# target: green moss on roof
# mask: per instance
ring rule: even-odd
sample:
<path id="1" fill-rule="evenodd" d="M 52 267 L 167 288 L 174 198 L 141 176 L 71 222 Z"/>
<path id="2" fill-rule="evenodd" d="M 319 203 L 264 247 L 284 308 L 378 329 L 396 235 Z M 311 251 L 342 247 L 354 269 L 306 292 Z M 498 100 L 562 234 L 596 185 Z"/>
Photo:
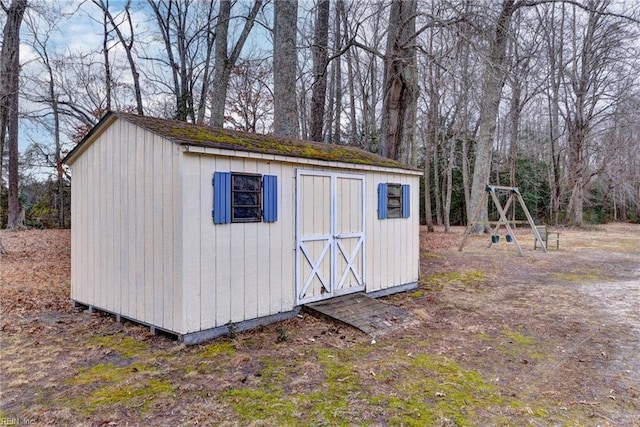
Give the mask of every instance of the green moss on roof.
<path id="1" fill-rule="evenodd" d="M 336 161 L 355 164 L 407 169 L 415 169 L 401 163 L 355 147 L 281 138 L 271 135 L 266 135 L 243 132 L 156 118 L 125 113 L 112 113 L 117 117 L 139 126 L 181 145 L 196 146 L 269 154 L 330 161 Z"/>

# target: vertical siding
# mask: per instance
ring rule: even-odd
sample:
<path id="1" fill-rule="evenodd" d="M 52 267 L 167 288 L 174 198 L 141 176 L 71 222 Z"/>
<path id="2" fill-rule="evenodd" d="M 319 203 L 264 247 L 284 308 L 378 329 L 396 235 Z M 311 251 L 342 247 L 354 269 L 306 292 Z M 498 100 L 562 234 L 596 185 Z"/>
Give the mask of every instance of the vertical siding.
<path id="1" fill-rule="evenodd" d="M 108 126 L 72 165 L 73 182 L 72 195 L 72 298 L 80 302 L 170 330 L 179 331 L 181 325 L 172 312 L 174 306 L 182 307 L 181 293 L 175 291 L 182 276 L 172 271 L 176 268 L 174 242 L 180 218 L 173 206 L 174 192 L 182 187 L 173 184 L 180 154 L 174 145 L 124 121 L 117 120 Z"/>
<path id="2" fill-rule="evenodd" d="M 192 332 L 294 309 L 294 277 L 293 250 L 294 244 L 292 203 L 293 199 L 293 167 L 242 157 L 233 158 L 191 154 L 184 154 L 184 161 L 182 210 L 184 215 L 183 228 L 183 275 L 186 324 L 183 332 Z M 212 215 L 213 195 L 212 178 L 215 171 L 224 172 L 242 172 L 278 175 L 279 217 L 275 223 L 249 223 L 213 224 Z"/>
<path id="3" fill-rule="evenodd" d="M 367 292 L 375 291 L 418 281 L 419 265 L 419 176 L 412 176 L 377 172 L 366 175 L 366 242 L 367 246 L 366 257 L 367 284 L 365 288 Z M 386 182 L 391 183 L 407 184 L 411 185 L 411 213 L 409 218 L 397 218 L 378 220 L 377 211 L 378 196 L 377 192 L 378 184 Z"/>

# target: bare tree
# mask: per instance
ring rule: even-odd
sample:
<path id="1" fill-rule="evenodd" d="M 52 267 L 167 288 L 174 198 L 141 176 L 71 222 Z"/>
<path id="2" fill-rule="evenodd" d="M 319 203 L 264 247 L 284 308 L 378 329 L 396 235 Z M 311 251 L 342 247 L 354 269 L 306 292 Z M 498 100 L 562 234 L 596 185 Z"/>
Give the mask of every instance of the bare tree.
<path id="1" fill-rule="evenodd" d="M 109 0 L 92 0 L 94 4 L 100 8 L 116 33 L 120 42 L 125 50 L 132 77 L 134 89 L 134 94 L 136 102 L 136 110 L 139 115 L 143 115 L 144 113 L 142 94 L 140 83 L 140 74 L 135 60 L 133 51 L 135 39 L 134 27 L 131 15 L 131 0 L 127 0 L 124 6 L 124 21 L 120 22 L 116 22 L 116 18 L 112 15 L 109 9 Z M 126 22 L 128 29 L 128 38 L 120 27 Z"/>
<path id="2" fill-rule="evenodd" d="M 298 111 L 296 97 L 296 75 L 297 65 L 296 46 L 297 24 L 297 14 L 298 0 L 279 0 L 274 3 L 274 119 L 273 126 L 275 135 L 292 138 L 297 138 L 299 134 Z"/>
<path id="3" fill-rule="evenodd" d="M 538 8 L 538 17 L 542 31 L 548 64 L 546 87 L 549 113 L 549 136 L 551 156 L 551 169 L 549 177 L 551 192 L 550 214 L 555 224 L 559 223 L 561 196 L 561 179 L 559 142 L 561 137 L 560 122 L 560 95 L 562 68 L 564 61 L 563 51 L 560 47 L 564 44 L 564 17 L 565 9 L 564 5 L 560 5 L 560 18 L 556 19 L 556 4 L 552 3 L 547 9 Z"/>
<path id="4" fill-rule="evenodd" d="M 240 56 L 243 47 L 254 25 L 256 17 L 262 6 L 262 0 L 255 0 L 251 9 L 248 13 L 242 31 L 235 44 L 230 54 L 227 52 L 228 46 L 229 25 L 231 18 L 231 11 L 232 5 L 230 0 L 220 0 L 220 10 L 216 27 L 215 70 L 211 90 L 211 97 L 212 101 L 211 110 L 211 126 L 223 127 L 225 117 L 224 113 L 230 74 Z"/>
<path id="5" fill-rule="evenodd" d="M 56 205 L 58 227 L 62 229 L 65 225 L 65 187 L 63 179 L 66 175 L 63 168 L 62 159 L 61 122 L 61 113 L 59 107 L 55 65 L 55 59 L 50 56 L 50 38 L 53 32 L 57 30 L 58 21 L 61 17 L 60 9 L 52 8 L 47 10 L 40 8 L 40 19 L 36 20 L 31 17 L 25 21 L 31 34 L 32 47 L 38 56 L 41 64 L 44 68 L 46 77 L 42 80 L 36 83 L 35 88 L 46 88 L 44 92 L 36 95 L 37 101 L 46 105 L 51 109 L 50 115 L 53 122 L 50 129 L 54 142 L 53 153 L 49 147 L 45 147 L 34 141 L 35 148 L 43 154 L 46 162 L 55 169 L 56 173 L 57 207 Z M 107 81 L 107 108 L 109 108 L 110 98 L 109 81 Z"/>
<path id="6" fill-rule="evenodd" d="M 270 79 L 272 72 L 270 65 L 266 60 L 253 60 L 247 59 L 239 62 L 231 73 L 227 101 L 227 107 L 230 112 L 227 122 L 232 124 L 235 129 L 244 131 L 266 133 L 270 121 L 272 117 L 272 95 L 269 89 L 271 83 Z"/>
<path id="7" fill-rule="evenodd" d="M 610 0 L 591 0 L 589 4 L 586 25 L 579 21 L 574 7 L 571 25 L 573 51 L 564 73 L 565 85 L 569 92 L 565 99 L 568 152 L 568 176 L 571 194 L 567 210 L 571 213 L 573 224 L 579 226 L 583 225 L 583 207 L 589 182 L 598 172 L 598 168 L 593 168 L 590 152 L 593 148 L 593 136 L 598 121 L 610 114 L 610 107 L 618 101 L 613 97 L 611 89 L 616 80 L 612 71 L 620 65 L 622 40 L 628 34 L 619 18 L 607 14 L 607 10 L 611 5 Z"/>
<path id="8" fill-rule="evenodd" d="M 473 171 L 471 194 L 471 205 L 468 211 L 475 212 L 482 199 L 486 186 L 489 182 L 491 167 L 492 152 L 501 95 L 503 86 L 507 75 L 506 52 L 507 44 L 510 34 L 511 19 L 515 9 L 514 0 L 503 0 L 494 28 L 494 33 L 489 42 L 489 50 L 483 75 L 482 94 L 480 100 L 480 114 L 475 163 Z M 488 215 L 487 206 L 481 206 L 477 217 L 477 221 L 488 221 Z M 481 232 L 484 227 L 475 227 L 474 232 Z"/>
<path id="9" fill-rule="evenodd" d="M 18 139 L 19 135 L 18 124 L 18 100 L 20 61 L 19 57 L 20 35 L 20 28 L 27 5 L 27 0 L 13 0 L 8 7 L 3 1 L 0 5 L 6 14 L 6 20 L 4 28 L 2 49 L 0 55 L 0 143 L 0 159 L 4 152 L 4 143 L 6 138 L 9 152 L 8 195 L 8 211 L 7 228 L 13 230 L 24 227 L 24 218 L 21 214 L 22 210 L 19 201 L 19 162 Z M 2 170 L 2 160 L 0 160 L 0 170 Z"/>

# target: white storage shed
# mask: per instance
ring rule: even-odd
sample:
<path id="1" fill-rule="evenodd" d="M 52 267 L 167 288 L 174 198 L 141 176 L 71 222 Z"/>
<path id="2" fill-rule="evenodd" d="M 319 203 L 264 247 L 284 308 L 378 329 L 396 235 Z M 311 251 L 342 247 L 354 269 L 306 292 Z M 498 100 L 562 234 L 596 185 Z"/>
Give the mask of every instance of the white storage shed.
<path id="1" fill-rule="evenodd" d="M 192 344 L 226 333 L 232 325 L 238 330 L 291 317 L 303 304 L 357 291 L 380 296 L 417 287 L 419 271 L 419 170 L 353 147 L 285 139 L 110 111 L 64 159 L 72 169 L 72 243 L 71 298 L 77 303 L 178 335 L 185 343 Z"/>

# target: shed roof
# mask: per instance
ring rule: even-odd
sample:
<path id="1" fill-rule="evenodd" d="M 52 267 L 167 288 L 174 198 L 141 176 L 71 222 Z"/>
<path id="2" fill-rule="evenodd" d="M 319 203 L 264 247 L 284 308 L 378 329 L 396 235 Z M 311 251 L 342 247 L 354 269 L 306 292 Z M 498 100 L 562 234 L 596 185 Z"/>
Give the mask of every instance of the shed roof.
<path id="1" fill-rule="evenodd" d="M 73 161 L 74 157 L 82 150 L 85 144 L 89 144 L 100 131 L 117 118 L 127 121 L 180 145 L 189 146 L 196 146 L 239 151 L 330 161 L 336 161 L 353 164 L 405 169 L 415 171 L 416 168 L 404 164 L 355 147 L 291 139 L 269 135 L 244 132 L 152 117 L 120 112 L 108 112 L 100 121 L 69 153 L 65 158 L 63 162 Z"/>

